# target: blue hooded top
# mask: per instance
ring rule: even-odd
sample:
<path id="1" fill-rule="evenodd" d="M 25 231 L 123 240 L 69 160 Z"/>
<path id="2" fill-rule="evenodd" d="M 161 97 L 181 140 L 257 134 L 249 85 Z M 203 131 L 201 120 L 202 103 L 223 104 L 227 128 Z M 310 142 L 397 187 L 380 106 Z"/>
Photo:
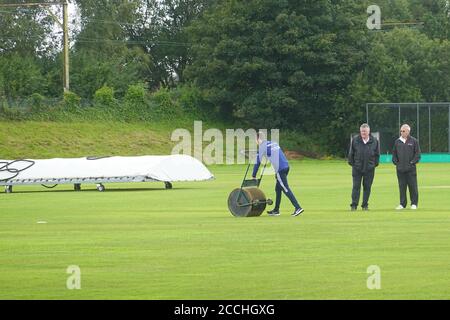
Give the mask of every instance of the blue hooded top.
<path id="1" fill-rule="evenodd" d="M 253 177 L 256 177 L 259 168 L 263 157 L 267 157 L 271 163 L 276 173 L 289 167 L 288 161 L 283 151 L 279 145 L 275 142 L 265 140 L 261 142 L 258 148 L 256 160 L 253 170 Z"/>

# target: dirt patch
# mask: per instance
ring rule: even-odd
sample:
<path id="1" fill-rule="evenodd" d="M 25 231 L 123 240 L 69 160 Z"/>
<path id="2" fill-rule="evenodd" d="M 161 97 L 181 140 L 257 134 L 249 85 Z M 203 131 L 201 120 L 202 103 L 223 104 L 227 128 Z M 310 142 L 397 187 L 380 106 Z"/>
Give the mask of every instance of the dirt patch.
<path id="1" fill-rule="evenodd" d="M 294 159 L 293 160 L 299 159 L 303 159 L 305 157 L 300 152 L 296 151 L 291 151 L 287 150 L 286 149 L 285 154 L 288 160 Z"/>
<path id="2" fill-rule="evenodd" d="M 285 150 L 285 154 L 287 158 L 287 159 L 291 160 L 291 159 L 295 160 L 299 159 L 298 160 L 302 159 L 306 157 L 308 158 L 319 159 L 320 157 L 320 155 L 314 152 L 306 151 L 297 151 Z"/>

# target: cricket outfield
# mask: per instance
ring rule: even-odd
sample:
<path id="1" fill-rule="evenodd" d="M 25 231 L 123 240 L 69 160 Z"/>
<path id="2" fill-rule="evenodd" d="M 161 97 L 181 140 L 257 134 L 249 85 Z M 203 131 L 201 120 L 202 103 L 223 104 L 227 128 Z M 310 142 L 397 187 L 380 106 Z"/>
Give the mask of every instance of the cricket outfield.
<path id="1" fill-rule="evenodd" d="M 156 183 L 122 184 L 106 184 L 106 192 L 98 192 L 93 185 L 84 185 L 82 192 L 73 192 L 71 186 L 59 186 L 50 191 L 36 186 L 14 187 L 14 194 L 0 194 L 0 299 L 450 299 L 450 164 L 419 164 L 418 169 L 419 193 L 419 210 L 393 210 L 398 204 L 397 181 L 393 165 L 383 164 L 377 169 L 368 212 L 350 212 L 351 169 L 344 161 L 292 160 L 289 183 L 305 211 L 300 217 L 290 217 L 293 208 L 284 196 L 279 217 L 262 216 L 250 218 L 235 218 L 227 210 L 227 198 L 232 189 L 239 186 L 245 169 L 244 165 L 208 167 L 217 179 L 207 182 L 174 184 L 174 189 L 168 190 Z M 71 275 L 66 272 L 69 266 L 79 266 L 80 289 L 68 289 L 67 283 Z M 275 178 L 269 175 L 263 179 L 261 187 L 269 198 L 274 198 Z M 370 266 L 379 267 L 380 289 L 369 289 L 367 285 L 372 275 Z"/>

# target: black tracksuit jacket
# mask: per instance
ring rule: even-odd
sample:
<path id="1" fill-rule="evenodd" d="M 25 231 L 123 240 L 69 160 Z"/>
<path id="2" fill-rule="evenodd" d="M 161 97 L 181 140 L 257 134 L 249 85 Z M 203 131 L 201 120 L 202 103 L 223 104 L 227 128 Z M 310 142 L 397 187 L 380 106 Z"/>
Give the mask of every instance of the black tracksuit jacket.
<path id="1" fill-rule="evenodd" d="M 392 162 L 396 165 L 398 172 L 404 172 L 413 171 L 416 169 L 416 165 L 420 160 L 421 156 L 421 152 L 418 140 L 411 136 L 408 136 L 405 144 L 399 138 L 395 141 L 392 154 Z"/>
<path id="2" fill-rule="evenodd" d="M 369 135 L 369 141 L 365 145 L 360 135 L 359 135 L 352 140 L 348 156 L 348 162 L 353 168 L 362 173 L 364 173 L 372 170 L 378 166 L 380 154 L 379 143 L 377 139 L 371 135 Z"/>

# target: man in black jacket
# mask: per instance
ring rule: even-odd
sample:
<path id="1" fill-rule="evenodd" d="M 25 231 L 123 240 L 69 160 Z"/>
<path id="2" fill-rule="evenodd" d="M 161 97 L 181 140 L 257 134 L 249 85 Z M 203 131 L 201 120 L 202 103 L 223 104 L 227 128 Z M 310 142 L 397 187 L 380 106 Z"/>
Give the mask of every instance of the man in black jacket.
<path id="1" fill-rule="evenodd" d="M 400 210 L 406 208 L 407 204 L 406 191 L 407 187 L 409 189 L 411 204 L 411 209 L 417 209 L 418 201 L 418 194 L 417 177 L 416 164 L 420 161 L 421 155 L 420 147 L 418 141 L 410 135 L 410 126 L 406 124 L 401 126 L 400 137 L 395 141 L 392 156 L 392 162 L 396 165 L 400 196 L 400 205 L 395 209 Z"/>
<path id="2" fill-rule="evenodd" d="M 353 184 L 351 210 L 356 211 L 359 202 L 361 186 L 361 181 L 363 185 L 363 195 L 362 210 L 368 210 L 368 203 L 371 191 L 371 187 L 374 179 L 375 169 L 378 166 L 380 154 L 378 140 L 370 134 L 370 128 L 368 124 L 362 124 L 360 127 L 360 135 L 359 135 L 352 139 L 348 156 L 348 162 L 352 167 Z"/>

